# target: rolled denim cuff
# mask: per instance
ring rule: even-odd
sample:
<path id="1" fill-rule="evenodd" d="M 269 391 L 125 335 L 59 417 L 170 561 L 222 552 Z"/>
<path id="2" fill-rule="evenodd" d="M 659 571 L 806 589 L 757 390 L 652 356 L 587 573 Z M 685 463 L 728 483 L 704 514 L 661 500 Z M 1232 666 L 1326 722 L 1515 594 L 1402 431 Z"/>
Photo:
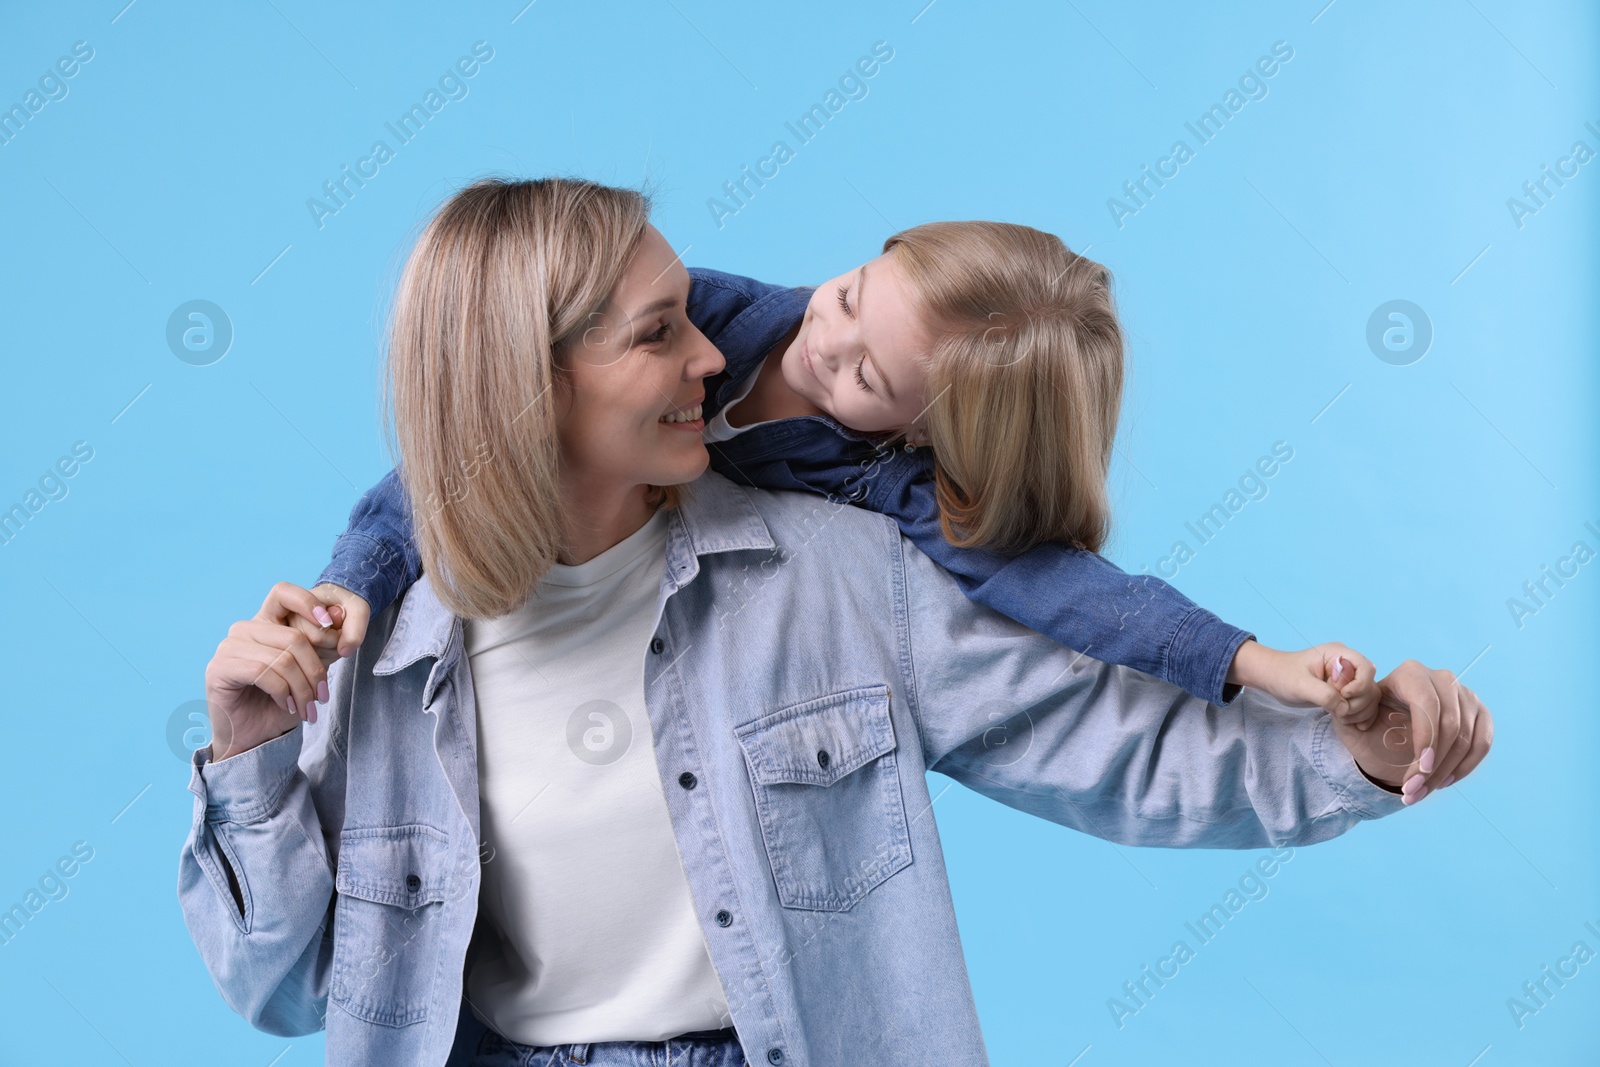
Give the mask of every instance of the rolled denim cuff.
<path id="1" fill-rule="evenodd" d="M 206 804 L 206 821 L 248 823 L 271 817 L 281 808 L 282 797 L 297 767 L 302 746 L 303 726 L 298 724 L 284 734 L 219 762 L 211 762 L 213 747 L 209 744 L 195 751 L 192 757 L 193 770 L 189 790 Z"/>
<path id="2" fill-rule="evenodd" d="M 1312 765 L 1339 797 L 1344 808 L 1363 819 L 1376 819 L 1392 814 L 1405 806 L 1401 794 L 1373 782 L 1357 764 L 1347 748 L 1334 732 L 1332 715 L 1322 710 L 1313 736 Z"/>
<path id="3" fill-rule="evenodd" d="M 1179 623 L 1168 648 L 1166 679 L 1209 702 L 1225 706 L 1236 698 L 1242 686 L 1225 682 L 1227 673 L 1240 646 L 1247 640 L 1255 640 L 1255 635 L 1225 622 L 1204 608 L 1194 607 Z"/>
<path id="4" fill-rule="evenodd" d="M 398 597 L 410 576 L 410 561 L 405 548 L 398 550 L 384 540 L 353 531 L 346 531 L 337 538 L 330 562 L 318 577 L 317 584 L 332 583 L 357 594 L 367 601 L 373 615 L 378 614 Z"/>

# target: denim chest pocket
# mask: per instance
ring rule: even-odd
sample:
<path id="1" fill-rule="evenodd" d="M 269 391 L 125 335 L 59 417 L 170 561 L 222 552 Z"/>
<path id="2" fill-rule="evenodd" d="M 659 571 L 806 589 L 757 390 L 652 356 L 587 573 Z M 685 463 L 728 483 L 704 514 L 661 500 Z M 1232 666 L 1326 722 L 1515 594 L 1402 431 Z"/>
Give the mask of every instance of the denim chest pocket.
<path id="1" fill-rule="evenodd" d="M 828 911 L 846 911 L 884 880 L 913 862 L 898 772 L 887 685 L 837 693 L 783 709 L 734 729 L 751 775 L 759 824 L 781 904 L 789 908 Z"/>
<path id="2" fill-rule="evenodd" d="M 351 1015 L 376 1024 L 400 1027 L 423 1021 L 439 974 L 443 952 L 441 922 L 450 887 L 449 839 L 444 833 L 423 824 L 342 831 L 337 869 L 330 999 Z"/>

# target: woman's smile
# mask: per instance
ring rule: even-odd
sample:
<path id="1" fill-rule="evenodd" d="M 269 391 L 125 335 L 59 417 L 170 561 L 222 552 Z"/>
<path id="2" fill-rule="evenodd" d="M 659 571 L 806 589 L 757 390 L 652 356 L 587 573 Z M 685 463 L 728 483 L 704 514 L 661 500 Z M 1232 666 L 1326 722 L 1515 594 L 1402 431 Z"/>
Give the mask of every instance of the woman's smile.
<path id="1" fill-rule="evenodd" d="M 691 431 L 698 435 L 704 430 L 703 406 L 704 394 L 691 404 L 662 416 L 657 420 L 659 424 L 664 425 L 671 429 Z"/>

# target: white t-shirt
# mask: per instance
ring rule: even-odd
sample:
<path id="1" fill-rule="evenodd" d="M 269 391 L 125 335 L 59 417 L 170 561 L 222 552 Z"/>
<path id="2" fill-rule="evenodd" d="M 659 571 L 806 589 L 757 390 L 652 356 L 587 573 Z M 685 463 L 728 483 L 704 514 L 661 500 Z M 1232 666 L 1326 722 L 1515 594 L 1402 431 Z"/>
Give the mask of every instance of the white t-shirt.
<path id="1" fill-rule="evenodd" d="M 702 440 L 707 443 L 728 440 L 756 426 L 766 424 L 762 421 L 735 428 L 729 424 L 726 414 L 732 408 L 752 390 L 760 372 L 760 366 L 739 384 L 737 394 L 730 399 L 706 425 L 702 432 Z"/>
<path id="2" fill-rule="evenodd" d="M 660 1040 L 683 1032 L 728 1026 L 726 996 L 711 961 L 673 834 L 644 701 L 644 660 L 659 617 L 657 607 L 669 515 L 659 510 L 640 530 L 594 558 L 576 566 L 554 565 L 525 607 L 503 617 L 465 624 L 465 645 L 476 695 L 481 833 L 485 845 L 479 922 L 492 924 L 475 939 L 467 970 L 467 998 L 486 1022 L 516 1042 L 539 1045 L 616 1040 Z"/>

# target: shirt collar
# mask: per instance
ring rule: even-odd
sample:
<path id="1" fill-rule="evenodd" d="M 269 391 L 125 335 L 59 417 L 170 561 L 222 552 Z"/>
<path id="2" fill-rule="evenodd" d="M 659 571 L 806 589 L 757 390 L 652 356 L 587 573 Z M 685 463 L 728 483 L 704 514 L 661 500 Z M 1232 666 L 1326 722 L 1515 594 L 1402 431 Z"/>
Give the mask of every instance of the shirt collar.
<path id="1" fill-rule="evenodd" d="M 684 488 L 683 501 L 669 522 L 666 556 L 668 569 L 677 587 L 687 584 L 698 571 L 698 556 L 747 549 L 772 549 L 776 547 L 769 530 L 746 490 L 710 469 Z M 442 658 L 454 637 L 459 620 L 440 600 L 428 573 L 423 575 L 402 597 L 395 624 L 372 671 L 376 675 L 395 674 L 426 657 Z M 431 698 L 432 677 L 424 700 Z"/>

